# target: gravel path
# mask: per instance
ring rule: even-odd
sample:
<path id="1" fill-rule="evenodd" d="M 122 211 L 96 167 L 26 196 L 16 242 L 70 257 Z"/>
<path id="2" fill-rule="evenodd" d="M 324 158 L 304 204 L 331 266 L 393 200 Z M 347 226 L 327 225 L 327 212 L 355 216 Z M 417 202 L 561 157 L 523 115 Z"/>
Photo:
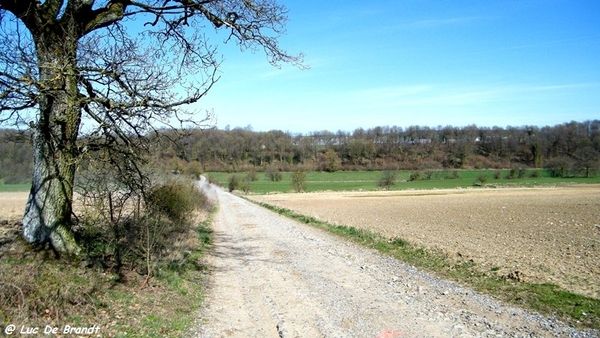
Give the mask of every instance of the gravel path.
<path id="1" fill-rule="evenodd" d="M 205 308 L 200 312 L 198 324 L 188 335 L 198 337 L 489 337 L 597 337 L 599 332 L 579 332 L 559 322 L 518 309 L 504 306 L 489 298 L 453 284 L 436 278 L 370 250 L 360 247 L 318 230 L 283 217 L 221 190 L 211 188 L 209 192 L 217 197 L 220 205 L 214 221 L 214 248 L 208 263 L 211 269 L 210 284 Z"/>

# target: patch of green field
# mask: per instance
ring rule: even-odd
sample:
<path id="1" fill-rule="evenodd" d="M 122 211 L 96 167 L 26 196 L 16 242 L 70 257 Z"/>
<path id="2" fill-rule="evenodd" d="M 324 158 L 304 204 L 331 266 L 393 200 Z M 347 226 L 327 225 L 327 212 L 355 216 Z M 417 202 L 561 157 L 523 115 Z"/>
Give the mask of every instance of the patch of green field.
<path id="1" fill-rule="evenodd" d="M 412 171 L 397 171 L 397 183 L 389 190 L 408 190 L 464 188 L 478 186 L 498 187 L 515 186 L 535 186 L 583 183 L 600 183 L 600 177 L 586 178 L 557 178 L 551 177 L 543 170 L 527 170 L 520 179 L 516 173 L 514 178 L 509 178 L 510 170 L 445 170 L 439 171 L 419 172 L 419 179 L 411 180 Z M 325 191 L 372 191 L 381 189 L 377 184 L 383 173 L 382 171 L 341 171 L 332 173 L 324 172 L 309 172 L 306 177 L 307 185 L 306 192 Z M 263 194 L 278 192 L 284 193 L 293 191 L 290 172 L 283 172 L 281 181 L 275 182 L 269 180 L 264 173 L 257 173 L 258 180 L 250 182 L 250 193 Z M 236 175 L 242 179 L 246 177 L 247 173 L 234 173 L 212 172 L 206 174 L 226 186 L 228 179 L 232 175 Z M 479 177 L 486 177 L 483 183 Z"/>
<path id="2" fill-rule="evenodd" d="M 0 192 L 27 192 L 31 189 L 31 184 L 5 184 L 1 179 L 0 182 Z"/>

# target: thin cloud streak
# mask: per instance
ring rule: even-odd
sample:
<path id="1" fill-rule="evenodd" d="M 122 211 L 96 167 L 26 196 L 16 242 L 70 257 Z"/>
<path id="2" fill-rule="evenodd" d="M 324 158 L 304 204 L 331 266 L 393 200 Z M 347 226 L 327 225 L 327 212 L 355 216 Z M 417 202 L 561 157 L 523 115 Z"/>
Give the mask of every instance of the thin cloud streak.
<path id="1" fill-rule="evenodd" d="M 560 39 L 550 41 L 546 41 L 535 43 L 511 46 L 495 50 L 492 52 L 498 52 L 512 50 L 517 50 L 530 48 L 550 46 L 556 46 L 570 43 L 579 41 L 586 42 L 591 39 L 600 38 L 600 33 L 595 35 L 583 36 L 574 37 L 570 38 Z"/>
<path id="2" fill-rule="evenodd" d="M 485 17 L 472 16 L 468 17 L 457 17 L 438 19 L 428 19 L 415 21 L 410 23 L 404 24 L 399 27 L 409 29 L 426 29 L 439 28 L 449 26 L 461 25 L 472 22 L 479 21 L 486 19 Z"/>
<path id="3" fill-rule="evenodd" d="M 488 88 L 464 86 L 443 86 L 426 84 L 410 86 L 395 86 L 362 90 L 349 95 L 361 101 L 366 99 L 378 102 L 377 106 L 385 105 L 386 106 L 398 105 L 405 106 L 410 106 L 438 104 L 453 105 L 472 105 L 476 106 L 493 102 L 501 102 L 509 99 L 520 98 L 524 95 L 528 95 L 528 99 L 535 99 L 535 97 L 529 97 L 530 93 L 539 93 L 561 91 L 577 89 L 600 87 L 600 82 L 598 83 L 566 84 L 558 85 L 521 85 L 489 86 Z"/>

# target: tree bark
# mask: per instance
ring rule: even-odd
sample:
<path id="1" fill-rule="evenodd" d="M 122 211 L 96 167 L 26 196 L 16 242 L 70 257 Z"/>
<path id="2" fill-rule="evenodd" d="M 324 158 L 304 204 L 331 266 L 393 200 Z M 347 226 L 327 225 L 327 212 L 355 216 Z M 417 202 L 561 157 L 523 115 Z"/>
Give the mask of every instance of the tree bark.
<path id="1" fill-rule="evenodd" d="M 47 140 L 50 136 L 38 127 L 34 132 L 33 140 L 34 146 L 34 167 L 32 185 L 23 220 L 23 236 L 29 243 L 50 243 L 56 251 L 78 254 L 79 248 L 75 241 L 71 228 L 72 201 L 73 197 L 74 166 L 60 158 L 71 157 L 64 154 L 55 154 L 49 145 Z"/>
<path id="2" fill-rule="evenodd" d="M 58 27 L 50 27 L 34 37 L 37 51 L 40 79 L 39 105 L 40 109 L 38 122 L 33 131 L 34 167 L 32 185 L 23 220 L 23 236 L 29 243 L 50 243 L 56 251 L 77 254 L 79 249 L 72 232 L 72 212 L 73 190 L 78 153 L 77 146 L 77 137 L 81 120 L 82 105 L 77 86 L 78 72 L 76 63 L 77 33 L 63 24 Z"/>

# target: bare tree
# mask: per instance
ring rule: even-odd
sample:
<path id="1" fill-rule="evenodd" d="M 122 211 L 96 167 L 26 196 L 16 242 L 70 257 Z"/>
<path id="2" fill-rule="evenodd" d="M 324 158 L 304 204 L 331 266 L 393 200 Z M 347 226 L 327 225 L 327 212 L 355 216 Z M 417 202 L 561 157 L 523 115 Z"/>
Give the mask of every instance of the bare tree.
<path id="1" fill-rule="evenodd" d="M 49 243 L 58 251 L 76 253 L 79 249 L 71 231 L 74 176 L 79 162 L 88 152 L 102 148 L 110 149 L 112 156 L 120 156 L 128 161 L 114 161 L 123 165 L 118 171 L 135 176 L 143 138 L 159 123 L 192 121 L 185 106 L 200 100 L 217 80 L 216 71 L 219 64 L 215 47 L 209 43 L 204 33 L 206 29 L 227 30 L 226 42 L 236 42 L 242 50 L 262 48 L 271 64 L 289 63 L 302 66 L 301 55 L 290 55 L 279 47 L 278 38 L 283 32 L 287 9 L 271 0 L 0 0 L 0 123 L 31 128 L 34 151 L 34 169 L 31 190 L 23 220 L 23 236 L 31 243 Z M 80 141 L 84 131 L 86 135 L 84 145 Z"/>
<path id="2" fill-rule="evenodd" d="M 596 171 L 600 165 L 600 153 L 590 146 L 589 146 L 576 150 L 574 155 L 575 163 L 575 167 L 584 172 L 584 177 L 588 178 L 591 177 L 592 173 Z"/>

